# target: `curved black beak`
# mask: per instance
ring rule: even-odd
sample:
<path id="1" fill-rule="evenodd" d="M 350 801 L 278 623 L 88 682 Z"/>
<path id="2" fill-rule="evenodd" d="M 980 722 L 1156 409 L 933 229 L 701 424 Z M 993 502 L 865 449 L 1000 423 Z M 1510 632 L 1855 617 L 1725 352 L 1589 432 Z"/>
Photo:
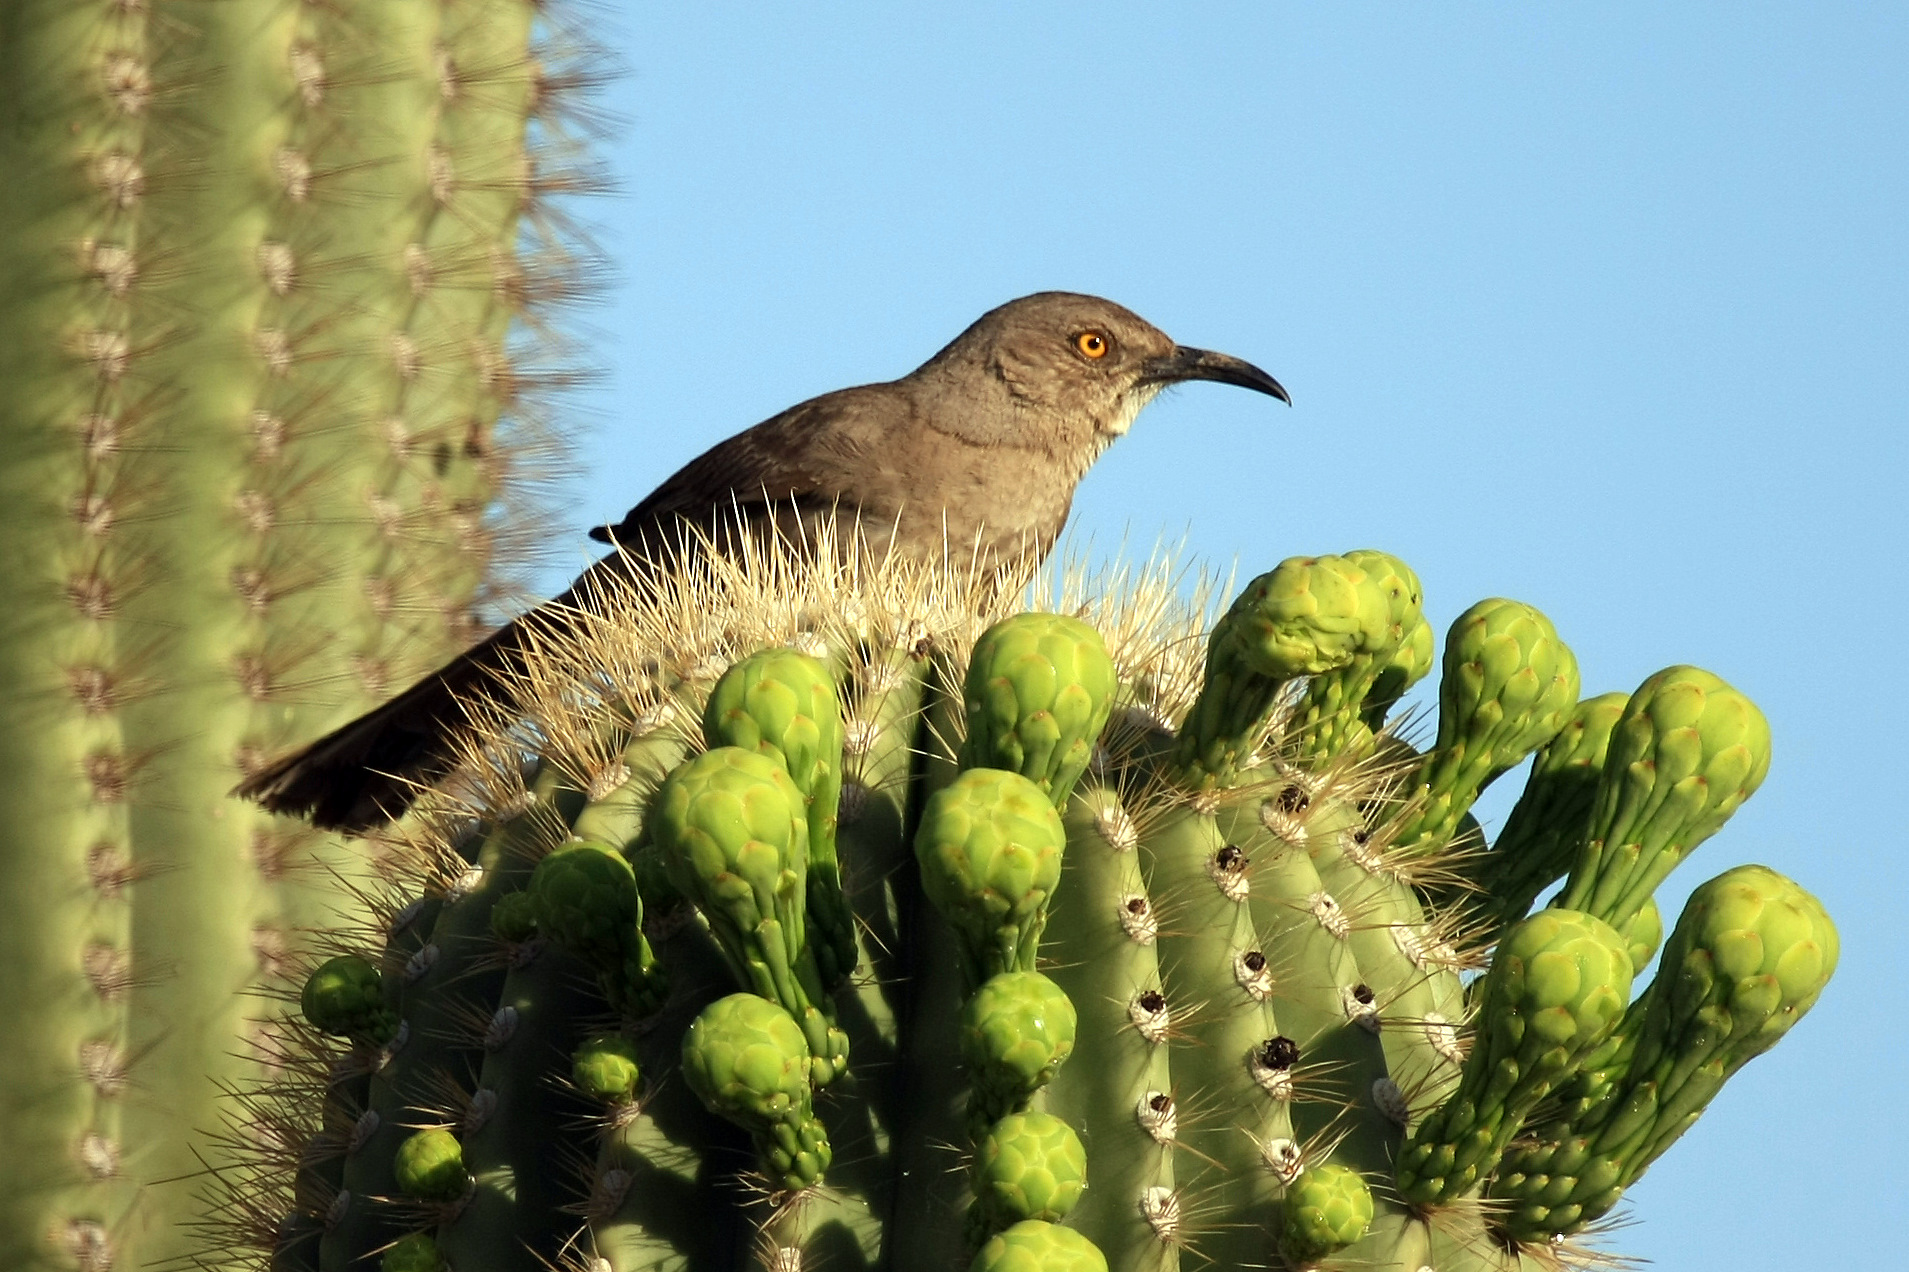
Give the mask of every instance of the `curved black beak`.
<path id="1" fill-rule="evenodd" d="M 1206 380 L 1229 384 L 1264 393 L 1291 405 L 1289 394 L 1272 376 L 1246 361 L 1221 353 L 1179 345 L 1172 354 L 1150 360 L 1142 368 L 1141 383 L 1166 385 L 1194 380 Z"/>

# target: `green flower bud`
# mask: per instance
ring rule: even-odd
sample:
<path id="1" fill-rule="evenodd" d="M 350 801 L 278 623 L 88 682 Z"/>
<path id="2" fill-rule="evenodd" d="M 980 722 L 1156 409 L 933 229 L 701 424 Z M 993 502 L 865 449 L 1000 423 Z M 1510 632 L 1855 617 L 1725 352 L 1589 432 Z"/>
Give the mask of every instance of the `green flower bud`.
<path id="1" fill-rule="evenodd" d="M 1506 932 L 1487 975 L 1478 1018 L 1480 1030 L 1455 1092 L 1422 1123 L 1398 1156 L 1397 1174 L 1401 1195 L 1413 1204 L 1443 1203 L 1468 1191 L 1496 1166 L 1501 1154 L 1533 1108 L 1614 1030 L 1629 1002 L 1632 973 L 1627 942 L 1605 922 L 1575 911 L 1548 909 L 1523 921 Z"/>
<path id="2" fill-rule="evenodd" d="M 1033 970 L 1049 899 L 1059 880 L 1066 835 L 1057 811 L 1038 786 L 1019 774 L 989 769 L 969 769 L 927 800 L 915 846 L 924 891 L 962 939 L 965 969 L 971 986 L 1003 970 Z"/>
<path id="3" fill-rule="evenodd" d="M 499 940 L 518 945 L 535 937 L 538 931 L 538 906 L 535 898 L 527 891 L 508 893 L 498 898 L 491 909 L 489 920 L 491 931 Z"/>
<path id="4" fill-rule="evenodd" d="M 1380 667 L 1361 709 L 1361 717 L 1369 732 L 1376 734 L 1383 726 L 1390 711 L 1407 692 L 1430 672 L 1435 660 L 1435 634 L 1431 626 L 1421 618 L 1410 626 L 1400 643 Z"/>
<path id="5" fill-rule="evenodd" d="M 1415 574 L 1395 558 L 1371 550 L 1342 556 L 1294 557 L 1249 583 L 1217 626 L 1211 638 L 1202 693 L 1182 730 L 1177 758 L 1186 780 L 1201 786 L 1230 785 L 1241 760 L 1255 745 L 1281 685 L 1295 678 L 1340 673 L 1310 691 L 1300 719 L 1309 753 L 1325 758 L 1370 740 L 1359 714 L 1373 682 L 1420 619 L 1420 590 Z"/>
<path id="6" fill-rule="evenodd" d="M 390 1040 L 397 1028 L 397 1015 L 384 1001 L 380 971 L 363 958 L 353 955 L 342 955 L 328 960 L 311 974 L 301 992 L 301 1012 L 314 1027 L 333 1036 L 363 1038 L 380 1045 Z"/>
<path id="7" fill-rule="evenodd" d="M 594 1036 L 580 1046 L 572 1055 L 572 1081 L 580 1092 L 589 1098 L 606 1105 L 625 1105 L 634 1101 L 640 1077 L 636 1047 L 620 1034 Z"/>
<path id="8" fill-rule="evenodd" d="M 1447 637 L 1440 688 L 1438 743 L 1421 764 L 1416 796 L 1419 805 L 1399 830 L 1397 843 L 1435 848 L 1449 842 L 1462 817 L 1484 787 L 1562 730 L 1578 700 L 1580 681 L 1576 658 L 1546 616 L 1527 604 L 1495 598 L 1476 603 L 1455 621 Z"/>
<path id="9" fill-rule="evenodd" d="M 545 856 L 536 866 L 526 892 L 531 897 L 539 930 L 553 942 L 593 966 L 613 1006 L 636 1017 L 649 1016 L 660 1008 L 667 992 L 662 973 L 642 932 L 643 911 L 632 868 L 621 854 L 604 845 L 587 841 L 568 844 Z"/>
<path id="10" fill-rule="evenodd" d="M 1339 571 L 1354 583 L 1351 597 L 1357 602 L 1355 642 L 1341 664 L 1313 675 L 1294 721 L 1304 755 L 1316 763 L 1365 754 L 1372 747 L 1372 730 L 1366 721 L 1370 698 L 1381 676 L 1393 668 L 1392 681 L 1402 694 L 1405 674 L 1415 671 L 1419 642 L 1429 663 L 1431 635 L 1422 618 L 1420 584 L 1414 572 L 1394 556 L 1371 550 L 1359 550 L 1340 558 L 1319 558 L 1315 572 L 1337 559 Z M 1314 623 L 1339 616 L 1315 616 Z"/>
<path id="11" fill-rule="evenodd" d="M 1107 1259 L 1092 1242 L 1078 1232 L 1043 1220 L 1029 1219 L 1020 1222 L 990 1238 L 971 1262 L 969 1272 L 1107 1272 Z"/>
<path id="12" fill-rule="evenodd" d="M 1046 1084 L 1074 1049 L 1077 1025 L 1076 1009 L 1063 991 L 1045 975 L 1030 971 L 1008 971 L 991 976 L 970 996 L 962 1012 L 961 1051 L 969 1072 L 971 1133 L 984 1129 L 1006 1114 L 1020 1110 L 1035 1091 Z"/>
<path id="13" fill-rule="evenodd" d="M 782 1187 L 796 1191 L 816 1183 L 830 1164 L 831 1153 L 825 1129 L 813 1115 L 810 1091 L 811 1059 L 803 1031 L 786 1010 L 770 1000 L 748 993 L 736 993 L 710 1004 L 693 1021 L 682 1043 L 682 1069 L 687 1084 L 709 1110 L 751 1132 L 763 1170 Z"/>
<path id="14" fill-rule="evenodd" d="M 1663 928 L 1661 912 L 1654 899 L 1649 897 L 1624 931 L 1634 975 L 1641 974 L 1651 962 L 1663 940 Z"/>
<path id="15" fill-rule="evenodd" d="M 975 1201 L 972 1230 L 975 1245 L 988 1235 L 1026 1219 L 1062 1220 L 1079 1200 L 1086 1184 L 1087 1155 L 1077 1134 L 1063 1120 L 1043 1112 L 1012 1113 L 996 1121 L 977 1145 L 972 1172 Z"/>
<path id="16" fill-rule="evenodd" d="M 999 621 L 982 634 L 974 647 L 964 685 L 968 734 L 961 753 L 961 768 L 988 767 L 1017 772 L 1039 786 L 1059 809 L 1088 763 L 1111 711 L 1118 675 L 1099 632 L 1083 621 L 1059 614 L 1023 613 Z"/>
<path id="17" fill-rule="evenodd" d="M 1345 1166 L 1328 1163 L 1306 1169 L 1287 1189 L 1279 1234 L 1280 1251 L 1294 1266 L 1308 1266 L 1357 1242 L 1364 1235 L 1374 1215 L 1374 1202 L 1369 1188 L 1359 1172 Z"/>
<path id="18" fill-rule="evenodd" d="M 1597 915 L 1623 927 L 1676 865 L 1719 828 L 1760 785 L 1771 762 L 1769 724 L 1753 702 L 1713 674 L 1691 666 L 1675 666 L 1654 674 L 1632 696 L 1612 735 L 1587 835 L 1559 904 Z"/>
<path id="19" fill-rule="evenodd" d="M 847 1038 L 830 1023 L 823 1009 L 827 1002 L 815 958 L 806 938 L 807 821 L 805 800 L 779 762 L 764 755 L 734 747 L 718 747 L 688 761 L 670 773 L 659 791 L 652 829 L 674 885 L 698 905 L 739 983 L 781 1005 L 802 1027 L 814 1063 L 811 1078 L 824 1087 L 846 1070 Z"/>
<path id="20" fill-rule="evenodd" d="M 1480 878 L 1493 931 L 1526 915 L 1539 895 L 1569 871 L 1586 835 L 1610 737 L 1628 702 L 1628 695 L 1611 693 L 1579 701 L 1559 733 L 1536 753 L 1528 781 L 1497 840 L 1481 864 Z"/>
<path id="21" fill-rule="evenodd" d="M 470 1179 L 465 1169 L 459 1140 L 449 1131 L 441 1129 L 415 1131 L 398 1146 L 394 1164 L 394 1177 L 399 1187 L 406 1195 L 425 1201 L 447 1203 L 461 1198 L 470 1186 Z"/>
<path id="22" fill-rule="evenodd" d="M 804 799 L 808 862 L 805 901 L 820 972 L 826 986 L 845 983 L 857 963 L 854 919 L 842 894 L 835 844 L 843 769 L 843 726 L 836 686 L 822 662 L 792 649 L 776 648 L 755 653 L 732 666 L 717 682 L 704 711 L 704 733 L 709 746 L 733 746 L 772 758 L 781 764 Z"/>
<path id="23" fill-rule="evenodd" d="M 381 1272 L 444 1272 L 444 1260 L 434 1240 L 428 1233 L 414 1232 L 402 1238 L 385 1250 L 380 1262 Z"/>
<path id="24" fill-rule="evenodd" d="M 1753 864 L 1729 871 L 1694 890 L 1664 951 L 1660 973 L 1643 1000 L 1643 1022 L 1629 1062 L 1599 1100 L 1569 1109 L 1566 1121 L 1543 1128 L 1537 1144 L 1509 1152 L 1492 1193 L 1514 1207 L 1503 1222 L 1506 1231 L 1524 1241 L 1579 1231 L 1608 1212 L 1621 1195 L 1697 1118 L 1731 1075 L 1770 1047 L 1812 1006 L 1834 971 L 1840 947 L 1836 930 L 1817 899 L 1778 873 Z"/>

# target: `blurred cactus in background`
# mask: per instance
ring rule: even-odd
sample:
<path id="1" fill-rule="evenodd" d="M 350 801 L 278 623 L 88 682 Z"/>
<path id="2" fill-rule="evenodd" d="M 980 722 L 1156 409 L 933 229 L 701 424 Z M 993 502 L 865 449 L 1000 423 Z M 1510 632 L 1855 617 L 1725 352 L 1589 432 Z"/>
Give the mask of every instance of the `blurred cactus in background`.
<path id="1" fill-rule="evenodd" d="M 458 775 L 394 841 L 367 914 L 316 942 L 302 1016 L 278 1025 L 288 1073 L 238 1106 L 286 1138 L 256 1157 L 258 1260 L 283 1269 L 734 1269 L 1372 1268 L 1480 1272 L 1600 1265 L 1612 1257 L 1583 1239 L 1738 1069 L 1807 1011 L 1836 965 L 1836 932 L 1812 897 L 1766 868 L 1738 867 L 1697 889 L 1641 995 L 1663 929 L 1651 890 L 1758 785 L 1769 761 L 1768 729 L 1749 700 L 1707 671 L 1672 666 L 1631 693 L 1581 699 L 1575 656 L 1540 612 L 1499 598 L 1468 609 L 1444 639 L 1436 741 L 1421 753 L 1385 717 L 1436 654 L 1411 568 L 1379 551 L 1288 560 L 1256 580 L 1212 623 L 1212 588 L 1161 566 L 1025 578 L 879 560 L 824 542 L 798 554 L 775 544 L 672 574 L 655 593 L 619 594 L 543 653 L 511 702 L 478 704 Z M 1528 787 L 1494 845 L 1470 813 L 1480 790 L 1536 753 Z"/>
<path id="2" fill-rule="evenodd" d="M 8 1185 L 0 1199 L 0 1267 L 99 1271 L 225 1261 L 238 1242 L 218 1208 L 254 1189 L 230 1142 L 196 1134 L 220 1125 L 219 1092 L 286 1078 L 301 1061 L 253 1026 L 262 991 L 291 985 L 303 931 L 331 927 L 375 877 L 368 855 L 226 797 L 254 764 L 370 706 L 473 639 L 523 559 L 534 496 L 554 446 L 534 404 L 567 375 L 539 315 L 576 289 L 579 251 L 548 198 L 587 186 L 563 127 L 564 100 L 590 78 L 574 45 L 534 0 L 191 0 L 18 0 L 0 7 L 0 528 L 7 611 L 0 623 L 0 742 L 14 799 L 0 849 L 0 1002 L 12 1022 L 0 1047 L 9 1093 L 0 1106 Z M 307 1005 L 350 1036 L 390 1041 L 343 973 Z M 240 1138 L 295 1153 L 274 1125 L 251 1122 Z"/>

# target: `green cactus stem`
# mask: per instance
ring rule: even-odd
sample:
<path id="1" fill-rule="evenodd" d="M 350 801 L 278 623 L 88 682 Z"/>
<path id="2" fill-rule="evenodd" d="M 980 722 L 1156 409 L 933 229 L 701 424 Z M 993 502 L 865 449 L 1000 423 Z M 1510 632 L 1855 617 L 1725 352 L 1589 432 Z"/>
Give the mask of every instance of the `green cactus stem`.
<path id="1" fill-rule="evenodd" d="M 1650 676 L 1631 697 L 1610 739 L 1590 825 L 1567 884 L 1555 904 L 1595 914 L 1616 926 L 1625 926 L 1667 875 L 1699 844 L 1712 835 L 1761 784 L 1770 764 L 1769 724 L 1753 702 L 1716 676 L 1695 666 L 1674 666 Z"/>
<path id="2" fill-rule="evenodd" d="M 477 637 L 529 528 L 512 473 L 534 476 L 506 422 L 531 412 L 541 349 L 513 324 L 577 282 L 549 230 L 548 195 L 578 181 L 570 163 L 538 161 L 532 132 L 563 146 L 564 60 L 532 56 L 537 7 L 522 0 L 343 0 L 319 5 L 21 0 L 0 21 L 0 383 L 0 480 L 9 618 L 0 628 L 0 755 L 26 800 L 0 836 L 0 948 L 11 971 L 0 1005 L 33 1025 L 0 1042 L 0 1067 L 34 1098 L 0 1107 L 0 1138 L 26 1165 L 0 1205 L 0 1265 L 30 1271 L 187 1265 L 208 1231 L 231 1249 L 255 1239 L 261 1211 L 296 1202 L 310 1247 L 335 1202 L 343 1132 L 307 1130 L 272 1101 L 235 1112 L 223 1093 L 277 1081 L 308 934 L 332 928 L 392 881 L 377 876 L 402 850 L 366 852 L 229 798 L 229 789 L 275 755 L 369 708 Z M 243 1162 L 261 1139 L 314 1172 L 268 1198 Z M 321 940 L 325 955 L 366 935 L 355 917 L 345 941 Z"/>

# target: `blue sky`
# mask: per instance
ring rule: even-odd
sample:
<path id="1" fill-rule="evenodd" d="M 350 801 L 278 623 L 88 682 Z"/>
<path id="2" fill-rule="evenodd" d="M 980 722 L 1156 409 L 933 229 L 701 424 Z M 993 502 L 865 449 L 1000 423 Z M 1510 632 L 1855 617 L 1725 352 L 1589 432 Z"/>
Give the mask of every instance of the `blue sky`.
<path id="1" fill-rule="evenodd" d="M 1670 912 L 1700 879 L 1747 860 L 1783 870 L 1823 897 L 1844 933 L 1843 969 L 1811 1018 L 1732 1083 L 1699 1125 L 1633 1192 L 1640 1220 L 1617 1244 L 1666 1268 L 1742 1271 L 1872 1260 L 1885 1214 L 1903 1214 L 1907 1001 L 1898 926 L 1909 894 L 1901 814 L 1900 683 L 1885 674 L 1905 643 L 1905 364 L 1909 362 L 1909 9 L 1884 4 L 1432 5 L 1147 4 L 774 5 L 701 1 L 593 14 L 622 64 L 607 157 L 619 193 L 588 208 L 614 273 L 585 323 L 606 379 L 578 400 L 590 430 L 569 535 L 577 548 L 547 583 L 586 559 L 582 536 L 712 442 L 818 391 L 905 373 L 992 304 L 1046 287 L 1099 292 L 1130 306 L 1182 340 L 1255 360 L 1293 391 L 1294 410 L 1219 385 L 1186 386 L 1151 408 L 1081 488 L 1073 525 L 1103 541 L 1186 536 L 1197 554 L 1256 573 L 1288 555 L 1381 546 L 1415 565 L 1440 628 L 1476 598 L 1507 594 L 1544 608 L 1580 655 L 1587 693 L 1629 688 L 1662 664 L 1696 661 L 1744 688 L 1772 717 L 1777 757 L 1764 791 L 1659 894 Z"/>

